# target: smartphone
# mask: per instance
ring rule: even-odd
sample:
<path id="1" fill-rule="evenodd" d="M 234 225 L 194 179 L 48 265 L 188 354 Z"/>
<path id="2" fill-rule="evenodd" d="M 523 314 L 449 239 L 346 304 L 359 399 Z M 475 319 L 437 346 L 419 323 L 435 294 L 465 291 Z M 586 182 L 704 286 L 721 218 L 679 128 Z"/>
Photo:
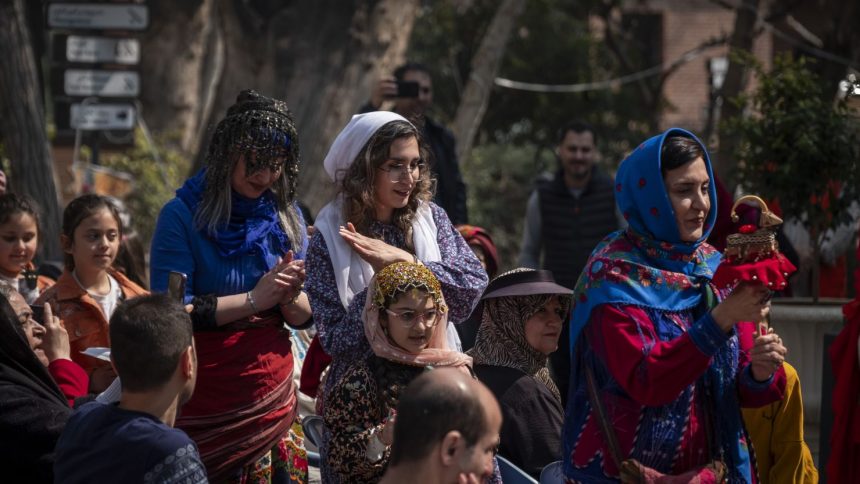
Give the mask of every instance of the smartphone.
<path id="1" fill-rule="evenodd" d="M 419 83 L 415 81 L 397 81 L 397 97 L 402 98 L 417 98 L 419 94 Z"/>
<path id="2" fill-rule="evenodd" d="M 24 270 L 22 273 L 23 278 L 19 279 L 19 292 L 31 292 L 37 288 L 38 280 L 38 273 L 35 271 L 29 270 Z"/>
<path id="3" fill-rule="evenodd" d="M 31 310 L 33 314 L 33 319 L 39 323 L 43 325 L 44 317 L 44 305 L 30 305 Z"/>
<path id="4" fill-rule="evenodd" d="M 184 303 L 185 292 L 186 288 L 187 275 L 181 272 L 171 271 L 168 277 L 168 288 L 167 292 L 170 297 L 182 303 Z"/>

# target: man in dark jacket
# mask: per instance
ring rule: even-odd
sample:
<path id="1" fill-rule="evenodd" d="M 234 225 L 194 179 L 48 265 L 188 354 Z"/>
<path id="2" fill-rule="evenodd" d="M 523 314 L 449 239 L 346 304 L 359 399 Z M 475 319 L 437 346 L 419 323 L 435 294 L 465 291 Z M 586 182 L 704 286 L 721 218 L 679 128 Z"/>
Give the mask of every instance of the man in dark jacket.
<path id="1" fill-rule="evenodd" d="M 432 103 L 432 81 L 430 73 L 425 66 L 415 63 L 407 63 L 395 70 L 394 76 L 381 79 L 374 88 L 370 101 L 359 110 L 363 113 L 378 110 L 386 99 L 394 100 L 394 111 L 408 119 L 418 126 L 431 152 L 430 164 L 437 181 L 437 186 L 434 202 L 446 211 L 453 224 L 464 224 L 468 222 L 466 202 L 466 186 L 462 178 L 456 154 L 454 137 L 449 130 L 425 114 Z M 417 96 L 408 96 L 398 95 L 398 81 L 418 83 Z"/>
<path id="2" fill-rule="evenodd" d="M 560 168 L 551 179 L 540 180 L 528 200 L 519 266 L 551 270 L 557 283 L 566 287 L 574 288 L 592 250 L 606 236 L 625 224 L 616 211 L 612 178 L 595 165 L 595 136 L 593 127 L 586 123 L 575 121 L 564 126 L 559 132 L 556 152 Z M 566 405 L 570 360 L 568 343 L 569 335 L 569 324 L 565 322 L 560 339 L 559 349 L 550 356 L 550 371 Z"/>

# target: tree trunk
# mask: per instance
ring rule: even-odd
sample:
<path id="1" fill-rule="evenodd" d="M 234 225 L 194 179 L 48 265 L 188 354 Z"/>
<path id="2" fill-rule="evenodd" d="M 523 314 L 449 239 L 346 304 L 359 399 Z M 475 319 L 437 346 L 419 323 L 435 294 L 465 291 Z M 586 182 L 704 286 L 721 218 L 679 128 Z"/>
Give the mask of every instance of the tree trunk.
<path id="1" fill-rule="evenodd" d="M 343 3 L 337 1 L 323 2 L 331 5 L 317 6 L 321 2 L 306 0 L 306 9 L 296 9 L 295 25 L 306 25 L 293 38 L 294 45 L 289 49 L 284 49 L 278 58 L 279 78 L 284 79 L 282 96 L 292 107 L 300 132 L 303 160 L 299 194 L 315 212 L 331 199 L 333 186 L 323 168 L 323 161 L 331 143 L 350 118 L 369 97 L 373 85 L 382 75 L 390 75 L 397 66 L 403 63 L 414 23 L 421 4 L 419 0 L 381 0 L 374 2 L 360 2 L 354 11 L 342 18 L 335 17 L 332 12 L 343 10 Z M 302 24 L 301 20 L 311 5 L 316 6 L 317 25 Z"/>
<path id="2" fill-rule="evenodd" d="M 63 258 L 59 245 L 60 214 L 50 150 L 45 127 L 45 118 L 36 60 L 34 56 L 23 0 L 0 0 L 0 43 L 4 51 L 3 67 L 0 71 L 0 128 L 7 155 L 11 160 L 10 186 L 14 192 L 29 195 L 37 201 L 41 210 L 41 229 L 40 237 L 46 259 L 57 260 Z"/>
<path id="3" fill-rule="evenodd" d="M 742 51 L 751 52 L 753 45 L 759 0 L 742 0 L 742 5 L 737 9 L 733 32 L 729 42 L 730 51 Z M 730 55 L 729 63 L 720 94 L 723 101 L 721 107 L 720 120 L 727 120 L 742 115 L 742 108 L 735 105 L 731 100 L 741 94 L 745 88 L 747 80 L 747 68 L 734 61 Z M 725 124 L 721 121 L 719 131 L 719 147 L 717 169 L 718 174 L 730 193 L 734 193 L 737 182 L 735 175 L 737 162 L 734 155 L 737 145 L 737 138 L 726 133 Z"/>
<path id="4" fill-rule="evenodd" d="M 303 161 L 299 189 L 299 197 L 315 211 L 331 198 L 333 189 L 322 167 L 322 161 L 333 138 L 368 97 L 372 83 L 383 73 L 389 73 L 402 61 L 420 5 L 419 0 L 359 0 L 349 3 L 332 0 L 302 0 L 286 3 L 255 3 L 230 0 L 185 0 L 176 4 L 163 0 L 152 0 L 153 28 L 146 36 L 143 47 L 145 58 L 140 70 L 145 73 L 143 101 L 149 123 L 159 131 L 178 134 L 183 149 L 195 159 L 194 171 L 202 166 L 211 131 L 242 89 L 254 88 L 264 94 L 285 100 L 294 114 L 300 138 Z M 159 55 L 169 49 L 176 51 L 177 45 L 186 47 L 171 57 Z"/>
<path id="5" fill-rule="evenodd" d="M 214 90 L 220 77 L 219 66 L 223 65 L 223 49 L 217 31 L 220 26 L 217 16 L 218 9 L 217 0 L 150 0 L 148 4 L 150 13 L 150 27 L 141 38 L 141 64 L 142 90 L 140 99 L 145 111 L 141 113 L 149 125 L 161 133 L 170 134 L 174 145 L 187 155 L 196 150 L 203 123 L 208 117 Z"/>
<path id="6" fill-rule="evenodd" d="M 458 140 L 457 155 L 461 163 L 468 159 L 476 136 L 487 107 L 492 87 L 512 31 L 526 4 L 526 0 L 505 0 L 498 8 L 478 49 L 473 58 L 469 77 L 456 114 L 453 126 L 454 137 Z"/>

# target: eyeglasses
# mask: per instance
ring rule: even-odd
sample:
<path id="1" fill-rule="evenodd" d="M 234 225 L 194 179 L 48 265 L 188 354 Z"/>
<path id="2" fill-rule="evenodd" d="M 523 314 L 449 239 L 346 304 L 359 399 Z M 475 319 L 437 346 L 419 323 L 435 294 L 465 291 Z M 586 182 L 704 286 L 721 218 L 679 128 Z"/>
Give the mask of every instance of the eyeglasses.
<path id="1" fill-rule="evenodd" d="M 408 310 L 400 312 L 399 313 L 388 309 L 384 310 L 392 317 L 400 322 L 405 328 L 410 328 L 416 324 L 420 320 L 425 323 L 425 327 L 434 327 L 438 322 L 437 314 L 440 312 L 436 309 L 430 309 L 420 313 L 415 311 Z"/>
<path id="2" fill-rule="evenodd" d="M 412 179 L 418 179 L 426 164 L 422 162 L 413 162 L 408 165 L 401 163 L 393 163 L 387 167 L 379 167 L 380 170 L 388 173 L 390 181 L 394 182 L 398 182 L 404 179 L 407 173 L 411 176 Z"/>

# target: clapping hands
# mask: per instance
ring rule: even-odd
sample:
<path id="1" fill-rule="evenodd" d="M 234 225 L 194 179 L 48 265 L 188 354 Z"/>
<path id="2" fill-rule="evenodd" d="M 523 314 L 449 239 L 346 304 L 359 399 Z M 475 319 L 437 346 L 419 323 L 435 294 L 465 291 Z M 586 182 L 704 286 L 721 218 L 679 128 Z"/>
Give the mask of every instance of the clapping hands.
<path id="1" fill-rule="evenodd" d="M 287 304 L 301 293 L 306 276 L 304 261 L 294 259 L 293 251 L 289 250 L 277 264 L 262 277 L 252 291 L 255 304 L 260 311 L 268 309 L 278 304 Z"/>

